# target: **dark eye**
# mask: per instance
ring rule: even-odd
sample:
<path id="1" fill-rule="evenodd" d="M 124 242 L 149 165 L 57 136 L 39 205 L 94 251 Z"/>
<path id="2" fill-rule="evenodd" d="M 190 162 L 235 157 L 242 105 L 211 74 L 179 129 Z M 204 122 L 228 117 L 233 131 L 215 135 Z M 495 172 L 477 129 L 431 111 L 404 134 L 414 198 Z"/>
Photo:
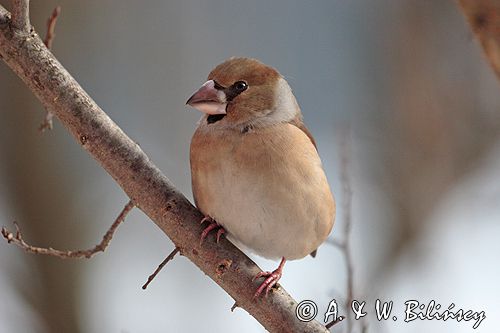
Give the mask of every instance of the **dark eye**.
<path id="1" fill-rule="evenodd" d="M 238 81 L 233 84 L 235 90 L 240 93 L 247 89 L 248 88 L 248 84 L 246 82 L 242 81 Z"/>

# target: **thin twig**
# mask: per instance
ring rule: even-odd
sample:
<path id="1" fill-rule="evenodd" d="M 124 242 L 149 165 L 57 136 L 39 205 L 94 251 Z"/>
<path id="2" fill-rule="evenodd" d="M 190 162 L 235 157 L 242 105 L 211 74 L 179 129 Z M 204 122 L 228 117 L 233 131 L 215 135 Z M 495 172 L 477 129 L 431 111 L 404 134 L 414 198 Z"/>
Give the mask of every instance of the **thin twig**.
<path id="1" fill-rule="evenodd" d="M 329 329 L 335 325 L 343 321 L 347 317 L 343 316 L 339 316 L 336 320 L 334 320 L 331 322 L 325 325 L 326 328 Z"/>
<path id="2" fill-rule="evenodd" d="M 15 29 L 26 33 L 30 31 L 29 8 L 29 0 L 12 0 L 12 27 Z"/>
<path id="3" fill-rule="evenodd" d="M 55 37 L 55 28 L 57 21 L 58 17 L 60 14 L 61 10 L 61 6 L 57 6 L 53 11 L 50 17 L 48 18 L 47 23 L 47 29 L 46 36 L 44 40 L 44 43 L 49 50 L 53 49 L 52 48 L 53 41 Z"/>
<path id="4" fill-rule="evenodd" d="M 341 133 L 340 149 L 341 159 L 341 182 L 343 185 L 343 202 L 344 218 L 345 224 L 343 242 L 340 244 L 344 254 L 347 272 L 347 293 L 345 303 L 346 309 L 349 309 L 354 298 L 353 263 L 352 255 L 350 246 L 352 225 L 352 216 L 351 212 L 352 206 L 352 191 L 349 174 L 350 160 L 350 136 L 351 134 L 350 127 L 349 127 Z M 349 310 L 347 313 L 347 332 L 351 333 L 353 325 Z"/>
<path id="5" fill-rule="evenodd" d="M 145 290 L 152 281 L 161 270 L 168 262 L 172 260 L 179 251 L 180 249 L 177 247 L 175 247 L 173 251 L 164 259 L 153 273 L 153 274 L 148 277 L 147 281 L 142 287 L 143 290 Z"/>
<path id="6" fill-rule="evenodd" d="M 43 132 L 48 129 L 48 130 L 52 130 L 53 128 L 53 114 L 50 110 L 46 110 L 44 120 L 40 125 L 38 129 L 41 132 Z"/>
<path id="7" fill-rule="evenodd" d="M 234 312 L 234 310 L 238 307 L 239 307 L 236 301 L 232 306 L 230 310 L 232 311 L 230 312 Z"/>
<path id="8" fill-rule="evenodd" d="M 45 248 L 33 246 L 25 242 L 19 229 L 18 224 L 14 222 L 16 229 L 15 235 L 3 227 L 1 231 L 2 236 L 7 239 L 8 243 L 12 243 L 20 247 L 29 253 L 53 256 L 65 259 L 70 258 L 90 258 L 98 252 L 104 252 L 111 240 L 117 228 L 124 220 L 126 216 L 134 206 L 133 202 L 130 200 L 120 213 L 114 222 L 103 237 L 102 241 L 93 248 L 85 250 L 67 251 L 57 250 L 50 247 L 49 248 Z"/>
<path id="9" fill-rule="evenodd" d="M 336 247 L 341 250 L 344 250 L 346 245 L 345 242 L 337 240 L 338 239 L 328 238 L 325 243 L 332 245 Z"/>
<path id="10" fill-rule="evenodd" d="M 47 19 L 47 29 L 46 36 L 44 40 L 44 43 L 49 50 L 51 50 L 54 38 L 55 38 L 55 28 L 57 21 L 57 19 L 60 14 L 61 10 L 61 6 L 57 6 L 53 11 L 51 16 Z M 43 132 L 48 129 L 49 130 L 53 130 L 53 113 L 47 109 L 44 120 L 39 127 L 39 131 Z"/>
<path id="11" fill-rule="evenodd" d="M 342 320 L 347 319 L 347 332 L 351 333 L 353 329 L 353 324 L 349 309 L 350 309 L 354 296 L 354 285 L 353 262 L 350 243 L 351 243 L 352 217 L 352 190 L 349 173 L 350 163 L 350 137 L 351 133 L 349 125 L 346 128 L 340 131 L 340 158 L 341 180 L 343 188 L 342 196 L 343 218 L 345 224 L 343 238 L 341 241 L 331 238 L 326 241 L 327 244 L 330 244 L 338 248 L 343 254 L 345 262 L 347 274 L 346 296 L 344 305 L 347 310 L 347 315 L 340 320 L 341 316 L 335 321 L 325 326 L 328 328 L 336 324 Z"/>

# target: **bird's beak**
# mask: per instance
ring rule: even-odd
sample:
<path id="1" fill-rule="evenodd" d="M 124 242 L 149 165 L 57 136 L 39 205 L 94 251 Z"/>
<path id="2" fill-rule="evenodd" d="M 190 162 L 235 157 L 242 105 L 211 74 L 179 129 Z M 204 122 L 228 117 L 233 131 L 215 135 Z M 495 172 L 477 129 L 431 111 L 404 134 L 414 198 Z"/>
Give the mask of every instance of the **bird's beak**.
<path id="1" fill-rule="evenodd" d="M 225 92 L 215 88 L 215 83 L 213 80 L 209 80 L 202 85 L 199 90 L 190 97 L 186 103 L 187 104 L 200 111 L 210 115 L 222 114 L 226 114 L 226 105 L 227 105 Z"/>

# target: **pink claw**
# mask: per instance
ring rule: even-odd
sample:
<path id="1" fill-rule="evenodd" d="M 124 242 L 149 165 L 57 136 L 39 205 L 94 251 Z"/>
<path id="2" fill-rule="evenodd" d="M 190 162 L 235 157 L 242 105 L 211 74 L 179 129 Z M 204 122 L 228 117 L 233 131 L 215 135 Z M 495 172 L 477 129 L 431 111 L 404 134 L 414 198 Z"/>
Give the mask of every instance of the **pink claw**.
<path id="1" fill-rule="evenodd" d="M 205 222 L 209 222 L 211 223 L 216 222 L 209 216 L 205 216 L 200 222 L 200 224 L 203 224 Z"/>
<path id="2" fill-rule="evenodd" d="M 276 285 L 280 278 L 282 277 L 283 269 L 286 259 L 283 257 L 277 269 L 272 272 L 267 272 L 269 271 L 259 273 L 254 277 L 253 281 L 261 277 L 268 277 L 264 281 L 259 287 L 254 295 L 254 299 L 259 297 L 265 289 L 265 296 L 267 296 L 272 287 Z"/>
<path id="3" fill-rule="evenodd" d="M 200 224 L 202 224 L 205 222 L 210 222 L 210 223 L 202 232 L 200 238 L 200 244 L 202 244 L 204 240 L 212 230 L 217 229 L 216 240 L 217 244 L 219 241 L 221 236 L 226 232 L 224 228 L 216 222 L 210 217 L 206 216 L 201 220 Z"/>
<path id="4" fill-rule="evenodd" d="M 216 239 L 216 243 L 219 243 L 220 237 L 227 232 L 225 230 L 223 227 L 219 226 L 219 228 L 217 232 Z"/>

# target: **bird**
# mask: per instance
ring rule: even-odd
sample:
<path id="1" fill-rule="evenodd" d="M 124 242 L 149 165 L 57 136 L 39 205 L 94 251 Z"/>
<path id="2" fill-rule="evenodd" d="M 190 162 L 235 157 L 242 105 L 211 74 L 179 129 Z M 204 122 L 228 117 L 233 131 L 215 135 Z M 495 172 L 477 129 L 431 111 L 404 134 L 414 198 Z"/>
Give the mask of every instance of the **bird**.
<path id="1" fill-rule="evenodd" d="M 332 230 L 335 218 L 335 201 L 322 166 L 314 138 L 303 122 L 301 110 L 287 81 L 276 69 L 252 58 L 232 57 L 218 65 L 209 74 L 207 80 L 188 100 L 186 104 L 202 112 L 190 144 L 190 159 L 192 188 L 195 205 L 205 216 L 200 223 L 210 222 L 200 235 L 200 243 L 213 231 L 217 230 L 216 241 L 223 235 L 240 248 L 269 259 L 281 260 L 278 268 L 273 271 L 261 271 L 253 280 L 264 278 L 254 294 L 255 299 L 265 292 L 266 297 L 282 276 L 285 262 L 303 258 L 310 254 L 314 256 L 319 245 L 324 242 Z"/>

